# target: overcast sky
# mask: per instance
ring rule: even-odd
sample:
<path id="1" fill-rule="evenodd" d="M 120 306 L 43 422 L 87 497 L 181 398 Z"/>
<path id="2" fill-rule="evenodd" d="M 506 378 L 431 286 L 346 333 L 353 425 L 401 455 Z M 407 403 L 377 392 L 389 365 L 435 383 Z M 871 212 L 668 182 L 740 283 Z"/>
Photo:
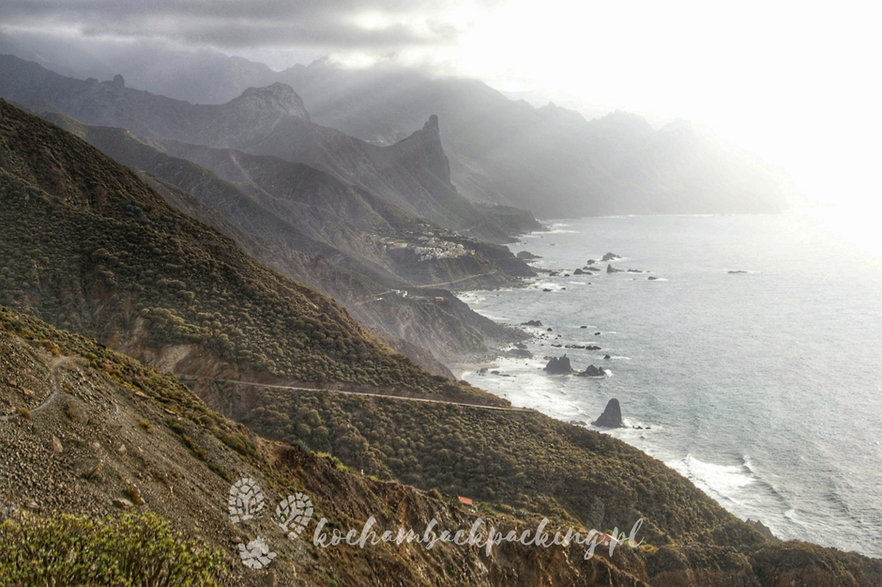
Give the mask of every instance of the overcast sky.
<path id="1" fill-rule="evenodd" d="M 0 4 L 0 23 L 9 30 L 49 31 L 74 37 L 166 40 L 185 47 L 211 47 L 269 63 L 275 69 L 327 56 L 345 65 L 363 67 L 382 60 L 418 66 L 437 73 L 477 77 L 502 90 L 532 92 L 567 104 L 631 110 L 660 121 L 676 117 L 691 119 L 787 168 L 805 190 L 836 197 L 881 196 L 877 174 L 882 128 L 879 59 L 882 52 L 875 2 L 844 0 L 836 2 L 741 0 L 734 2 L 671 0 L 380 0 L 209 0 L 185 2 L 162 0 L 3 0 Z"/>

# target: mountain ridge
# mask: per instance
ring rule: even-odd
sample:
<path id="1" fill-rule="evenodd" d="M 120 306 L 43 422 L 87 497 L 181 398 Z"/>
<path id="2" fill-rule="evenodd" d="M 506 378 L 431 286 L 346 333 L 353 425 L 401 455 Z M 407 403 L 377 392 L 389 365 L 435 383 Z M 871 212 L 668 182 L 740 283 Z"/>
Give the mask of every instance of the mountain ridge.
<path id="1" fill-rule="evenodd" d="M 220 105 L 196 105 L 119 86 L 112 82 L 82 81 L 57 75 L 36 64 L 7 55 L 0 57 L 0 96 L 18 103 L 49 106 L 88 124 L 122 127 L 147 140 L 165 139 L 216 147 L 238 149 L 257 155 L 272 155 L 289 161 L 303 163 L 332 174 L 434 223 L 469 236 L 497 242 L 510 241 L 511 234 L 539 228 L 538 222 L 525 218 L 525 224 L 507 225 L 516 219 L 508 215 L 496 217 L 491 209 L 477 209 L 451 185 L 433 172 L 439 162 L 408 154 L 401 148 L 386 148 L 362 141 L 335 129 L 321 126 L 277 108 L 263 108 L 266 100 L 258 99 L 256 108 L 252 100 L 239 98 Z M 277 85 L 275 91 L 248 89 L 249 97 L 275 93 L 283 86 Z M 443 157 L 443 148 L 422 153 Z"/>
<path id="2" fill-rule="evenodd" d="M 329 383 L 338 382 L 377 388 L 408 388 L 408 392 L 446 393 L 498 403 L 494 397 L 452 382 L 436 380 L 368 335 L 346 312 L 331 300 L 256 263 L 236 248 L 231 240 L 173 210 L 132 172 L 75 137 L 0 100 L 0 186 L 4 203 L 0 213 L 5 229 L 0 244 L 8 264 L 2 270 L 1 302 L 30 310 L 60 325 L 83 331 L 112 346 L 170 370 L 195 375 L 249 376 Z"/>

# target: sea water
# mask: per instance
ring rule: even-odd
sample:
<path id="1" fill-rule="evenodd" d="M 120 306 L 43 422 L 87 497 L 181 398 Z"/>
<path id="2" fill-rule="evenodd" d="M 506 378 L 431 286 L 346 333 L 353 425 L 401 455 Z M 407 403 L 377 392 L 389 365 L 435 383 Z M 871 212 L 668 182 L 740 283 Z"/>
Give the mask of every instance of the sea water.
<path id="1" fill-rule="evenodd" d="M 867 226 L 866 218 L 829 212 L 793 212 L 775 215 L 605 217 L 553 223 L 548 231 L 529 234 L 512 247 L 542 256 L 533 265 L 562 272 L 557 276 L 542 274 L 521 288 L 464 293 L 461 298 L 483 315 L 514 325 L 540 319 L 542 328 L 523 327 L 535 337 L 526 344 L 534 359 L 498 359 L 487 374 L 465 371 L 463 378 L 518 405 L 535 408 L 553 417 L 590 426 L 611 398 L 619 398 L 627 428 L 606 431 L 670 465 L 740 518 L 760 519 L 781 539 L 798 539 L 882 557 L 882 245 L 882 230 Z M 577 371 L 592 364 L 607 370 L 607 377 L 548 376 L 542 369 L 548 358 L 566 353 Z M 623 256 L 612 267 L 647 271 L 612 273 L 603 273 L 574 276 L 573 270 L 608 252 Z M 600 345 L 601 350 L 564 349 L 552 345 Z"/>

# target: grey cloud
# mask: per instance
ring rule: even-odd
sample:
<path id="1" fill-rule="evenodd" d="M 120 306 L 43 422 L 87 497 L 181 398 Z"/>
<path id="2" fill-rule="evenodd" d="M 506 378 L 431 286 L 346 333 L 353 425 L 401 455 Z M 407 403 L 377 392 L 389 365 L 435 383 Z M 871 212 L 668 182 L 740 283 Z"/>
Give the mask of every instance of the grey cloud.
<path id="1" fill-rule="evenodd" d="M 33 28 L 66 26 L 75 28 L 86 35 L 109 35 L 137 38 L 145 37 L 162 38 L 190 44 L 206 44 L 229 48 L 280 46 L 330 48 L 388 48 L 453 42 L 461 31 L 445 23 L 444 13 L 459 2 L 454 0 L 200 0 L 185 2 L 165 0 L 5 0 L 0 6 L 0 20 L 8 26 Z M 399 24 L 368 30 L 356 25 L 352 16 L 364 12 L 374 12 L 394 16 L 419 14 L 425 25 L 418 30 Z M 496 5 L 499 0 L 483 0 L 482 5 Z"/>

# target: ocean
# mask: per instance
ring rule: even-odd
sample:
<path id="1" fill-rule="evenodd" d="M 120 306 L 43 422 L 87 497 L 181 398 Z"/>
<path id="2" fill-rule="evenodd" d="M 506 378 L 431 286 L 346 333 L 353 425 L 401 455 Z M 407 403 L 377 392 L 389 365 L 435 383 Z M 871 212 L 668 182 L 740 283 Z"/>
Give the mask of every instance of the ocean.
<path id="1" fill-rule="evenodd" d="M 514 405 L 534 408 L 559 419 L 591 426 L 610 398 L 619 398 L 627 428 L 606 431 L 675 468 L 739 518 L 759 519 L 781 539 L 798 539 L 882 558 L 882 245 L 882 233 L 869 218 L 831 211 L 768 215 L 603 217 L 551 223 L 548 231 L 527 235 L 509 248 L 542 256 L 533 266 L 564 271 L 558 276 L 541 275 L 519 288 L 464 293 L 459 296 L 475 310 L 497 321 L 518 325 L 529 320 L 541 320 L 542 328 L 524 327 L 535 336 L 526 344 L 534 359 L 498 358 L 484 375 L 474 370 L 461 374 L 468 382 L 510 400 Z M 607 369 L 607 377 L 548 376 L 542 369 L 548 358 L 566 353 L 578 371 L 592 364 Z M 610 251 L 623 257 L 612 266 L 650 272 L 573 275 L 573 270 Z M 601 350 L 561 349 L 550 345 L 600 345 Z"/>

